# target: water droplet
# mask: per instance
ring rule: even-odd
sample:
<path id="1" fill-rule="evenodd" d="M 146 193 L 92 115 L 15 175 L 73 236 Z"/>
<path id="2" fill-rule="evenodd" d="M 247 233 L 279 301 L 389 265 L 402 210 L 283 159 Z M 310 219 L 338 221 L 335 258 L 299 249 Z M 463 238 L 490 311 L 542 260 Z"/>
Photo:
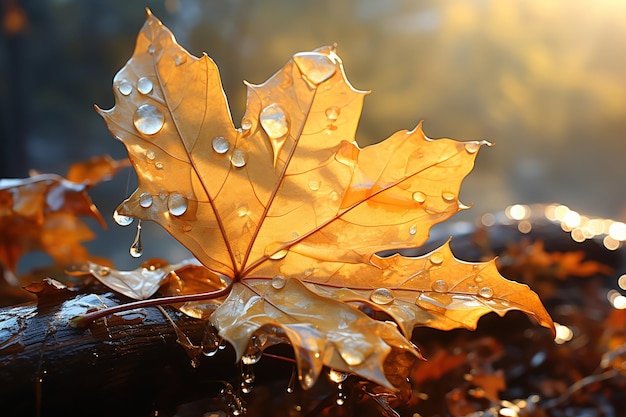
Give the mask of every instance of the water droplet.
<path id="1" fill-rule="evenodd" d="M 450 202 L 455 200 L 456 198 L 456 194 L 452 192 L 447 191 L 443 191 L 445 192 L 442 192 L 442 198 L 446 201 Z"/>
<path id="2" fill-rule="evenodd" d="M 179 66 L 187 62 L 187 55 L 183 54 L 179 55 L 178 54 L 174 56 L 174 61 L 176 66 Z"/>
<path id="3" fill-rule="evenodd" d="M 340 108 L 336 106 L 330 106 L 325 110 L 325 114 L 328 120 L 332 122 L 336 121 L 338 118 L 340 114 Z"/>
<path id="4" fill-rule="evenodd" d="M 252 122 L 249 119 L 245 118 L 247 119 L 243 119 L 241 125 L 241 129 L 244 131 L 250 130 L 252 126 Z"/>
<path id="5" fill-rule="evenodd" d="M 426 198 L 426 194 L 425 193 L 420 191 L 417 191 L 412 194 L 412 196 L 413 200 L 420 204 L 425 202 Z"/>
<path id="6" fill-rule="evenodd" d="M 440 252 L 436 252 L 432 254 L 431 254 L 429 258 L 430 262 L 434 265 L 439 265 L 443 262 L 444 258 L 443 254 Z"/>
<path id="7" fill-rule="evenodd" d="M 343 390 L 343 386 L 342 383 L 338 383 L 337 386 L 337 396 L 336 401 L 335 399 L 337 405 L 340 406 L 344 405 L 347 398 L 346 394 Z"/>
<path id="8" fill-rule="evenodd" d="M 262 356 L 262 350 L 261 350 L 256 347 L 252 347 L 251 345 L 241 359 L 241 362 L 246 365 L 250 365 L 255 364 L 260 361 L 260 360 Z"/>
<path id="9" fill-rule="evenodd" d="M 466 151 L 470 154 L 474 154 L 475 153 L 479 150 L 480 146 L 480 143 L 475 141 L 471 142 L 466 142 L 464 146 Z"/>
<path id="10" fill-rule="evenodd" d="M 116 223 L 121 226 L 127 226 L 131 224 L 135 218 L 119 214 L 117 210 L 115 210 L 113 214 L 113 218 Z"/>
<path id="11" fill-rule="evenodd" d="M 316 191 L 320 189 L 321 183 L 319 179 L 315 177 L 316 178 L 309 178 L 308 182 L 308 186 L 312 191 Z"/>
<path id="12" fill-rule="evenodd" d="M 488 299 L 492 298 L 494 294 L 493 290 L 489 287 L 482 287 L 478 292 L 479 295 L 484 298 Z"/>
<path id="13" fill-rule="evenodd" d="M 352 366 L 357 366 L 363 363 L 365 359 L 364 354 L 356 350 L 350 350 L 346 351 L 343 351 L 339 353 L 347 365 Z"/>
<path id="14" fill-rule="evenodd" d="M 329 371 L 329 378 L 332 382 L 339 383 L 340 383 L 346 380 L 349 374 L 348 373 L 339 371 L 331 368 Z"/>
<path id="15" fill-rule="evenodd" d="M 148 52 L 149 54 L 153 54 L 155 53 L 155 49 L 154 45 L 150 44 L 148 48 Z"/>
<path id="16" fill-rule="evenodd" d="M 209 325 L 206 329 L 204 335 L 201 345 L 202 353 L 206 356 L 211 357 L 215 355 L 219 350 L 222 341 L 218 334 L 216 330 L 213 326 Z"/>
<path id="17" fill-rule="evenodd" d="M 442 293 L 447 291 L 448 289 L 448 285 L 445 280 L 441 279 L 434 281 L 431 286 L 432 290 L 436 292 Z"/>
<path id="18" fill-rule="evenodd" d="M 230 161 L 232 166 L 237 168 L 241 168 L 245 166 L 247 162 L 247 153 L 245 150 L 241 149 L 235 149 L 231 155 L 230 157 Z"/>
<path id="19" fill-rule="evenodd" d="M 380 305 L 384 305 L 392 303 L 394 301 L 394 297 L 392 293 L 389 289 L 385 288 L 380 288 L 373 290 L 370 294 L 370 300 L 375 303 Z"/>
<path id="20" fill-rule="evenodd" d="M 484 279 L 480 276 L 476 276 L 474 279 L 475 282 L 477 283 L 481 283 L 483 280 Z"/>
<path id="21" fill-rule="evenodd" d="M 159 132 L 162 128 L 164 124 L 164 115 L 154 106 L 148 104 L 140 105 L 133 116 L 133 123 L 136 129 L 141 133 L 147 135 L 153 135 Z"/>
<path id="22" fill-rule="evenodd" d="M 100 267 L 98 271 L 98 275 L 102 277 L 110 275 L 110 269 L 107 267 Z"/>
<path id="23" fill-rule="evenodd" d="M 145 192 L 140 195 L 139 200 L 139 205 L 144 208 L 148 208 L 152 205 L 153 201 L 152 195 L 149 193 Z"/>
<path id="24" fill-rule="evenodd" d="M 278 260 L 282 259 L 287 255 L 288 251 L 287 249 L 283 249 L 275 253 L 270 256 L 270 259 L 274 260 Z"/>
<path id="25" fill-rule="evenodd" d="M 160 170 L 163 169 L 164 166 L 162 162 L 156 162 L 155 164 L 155 168 Z"/>
<path id="26" fill-rule="evenodd" d="M 156 157 L 156 155 L 154 151 L 152 150 L 147 150 L 145 154 L 147 162 L 148 161 L 154 161 L 154 160 Z"/>
<path id="27" fill-rule="evenodd" d="M 188 207 L 188 203 L 187 198 L 182 195 L 178 193 L 172 193 L 168 196 L 167 203 L 168 209 L 171 214 L 175 216 L 181 216 L 186 212 Z"/>
<path id="28" fill-rule="evenodd" d="M 264 108 L 261 113 L 260 118 L 261 125 L 267 134 L 271 139 L 281 138 L 287 134 L 289 130 L 289 123 L 287 116 L 282 108 L 279 104 L 274 103 Z"/>
<path id="29" fill-rule="evenodd" d="M 306 389 L 308 389 L 312 388 L 316 381 L 315 376 L 314 378 L 313 370 L 306 368 L 308 369 L 302 369 L 301 371 L 301 375 L 298 377 L 300 381 L 302 386 Z"/>
<path id="30" fill-rule="evenodd" d="M 510 305 L 509 301 L 507 300 L 501 300 L 501 305 L 504 307 L 509 307 Z"/>
<path id="31" fill-rule="evenodd" d="M 141 238 L 141 220 L 139 220 L 137 226 L 137 232 L 134 240 L 130 247 L 130 248 L 129 252 L 132 257 L 137 258 L 141 257 L 143 254 L 143 248 Z"/>
<path id="32" fill-rule="evenodd" d="M 285 287 L 286 283 L 286 280 L 284 276 L 280 275 L 277 275 L 272 278 L 271 283 L 272 287 L 275 289 L 279 290 Z"/>
<path id="33" fill-rule="evenodd" d="M 122 95 L 127 96 L 131 94 L 132 92 L 132 85 L 129 81 L 125 80 L 122 80 L 118 86 L 118 90 Z"/>
<path id="34" fill-rule="evenodd" d="M 298 53 L 293 56 L 293 59 L 301 73 L 305 76 L 307 80 L 316 85 L 320 84 L 334 75 L 337 68 L 335 64 L 328 55 L 316 52 L 304 52 L 302 53 Z"/>
<path id="35" fill-rule="evenodd" d="M 265 255 L 274 260 L 278 260 L 282 259 L 286 256 L 288 252 L 288 248 L 279 249 L 283 244 L 279 242 L 275 242 L 270 244 L 265 248 Z"/>
<path id="36" fill-rule="evenodd" d="M 409 228 L 409 234 L 413 236 L 414 235 L 417 233 L 417 226 L 418 225 L 414 224 Z"/>
<path id="37" fill-rule="evenodd" d="M 212 142 L 212 146 L 214 151 L 219 154 L 223 154 L 227 152 L 230 148 L 230 144 L 229 142 L 225 137 L 221 136 L 217 136 L 213 138 Z"/>
<path id="38" fill-rule="evenodd" d="M 240 217 L 244 217 L 249 215 L 250 213 L 247 204 L 243 203 L 240 203 L 237 208 L 237 216 Z"/>
<path id="39" fill-rule="evenodd" d="M 142 94 L 146 95 L 152 92 L 153 88 L 153 84 L 151 80 L 150 79 L 145 77 L 141 77 L 138 81 L 137 84 L 137 90 Z"/>
<path id="40" fill-rule="evenodd" d="M 295 388 L 295 380 L 297 372 L 297 370 L 295 366 L 292 368 L 292 372 L 289 380 L 288 385 L 286 389 L 286 392 L 289 394 L 293 393 Z"/>
<path id="41" fill-rule="evenodd" d="M 252 391 L 255 380 L 255 375 L 253 367 L 250 365 L 246 365 L 242 363 L 241 378 L 241 385 L 240 383 L 242 393 L 248 394 Z"/>
<path id="42" fill-rule="evenodd" d="M 185 232 L 190 232 L 192 230 L 192 226 L 188 224 L 185 224 L 182 229 L 184 233 Z"/>

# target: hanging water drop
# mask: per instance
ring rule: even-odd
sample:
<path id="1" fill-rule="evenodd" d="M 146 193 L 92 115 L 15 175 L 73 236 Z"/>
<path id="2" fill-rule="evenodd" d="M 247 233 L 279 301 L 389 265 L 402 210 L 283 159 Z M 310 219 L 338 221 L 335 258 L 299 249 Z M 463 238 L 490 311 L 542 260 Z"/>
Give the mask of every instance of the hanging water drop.
<path id="1" fill-rule="evenodd" d="M 119 214 L 117 210 L 115 210 L 113 214 L 113 218 L 116 223 L 121 226 L 127 226 L 131 224 L 135 218 Z"/>
<path id="2" fill-rule="evenodd" d="M 336 121 L 338 118 L 340 114 L 340 108 L 336 106 L 330 106 L 325 110 L 325 114 L 328 120 L 332 122 Z"/>
<path id="3" fill-rule="evenodd" d="M 153 135 L 159 132 L 163 127 L 165 119 L 163 113 L 154 106 L 148 104 L 140 105 L 133 116 L 133 123 L 136 129 L 141 133 L 147 135 Z"/>
<path id="4" fill-rule="evenodd" d="M 288 251 L 287 249 L 282 249 L 272 254 L 269 258 L 273 260 L 278 260 L 282 259 L 287 255 Z"/>
<path id="5" fill-rule="evenodd" d="M 122 80 L 118 86 L 118 90 L 122 95 L 127 96 L 131 94 L 132 92 L 132 84 L 128 81 L 124 79 L 125 80 Z"/>
<path id="6" fill-rule="evenodd" d="M 215 152 L 219 154 L 223 154 L 227 152 L 230 148 L 230 144 L 229 142 L 225 137 L 221 136 L 217 136 L 212 139 L 212 147 Z"/>
<path id="7" fill-rule="evenodd" d="M 376 304 L 382 305 L 391 304 L 394 300 L 394 296 L 390 290 L 386 288 L 380 288 L 373 290 L 370 294 L 370 300 Z"/>
<path id="8" fill-rule="evenodd" d="M 241 168 L 245 166 L 247 162 L 247 153 L 245 150 L 241 149 L 235 149 L 231 155 L 230 157 L 230 161 L 232 166 L 237 168 Z"/>
<path id="9" fill-rule="evenodd" d="M 412 194 L 412 196 L 413 200 L 420 204 L 425 202 L 426 198 L 426 194 L 425 193 L 420 191 L 417 191 Z"/>
<path id="10" fill-rule="evenodd" d="M 295 366 L 292 368 L 292 372 L 287 386 L 286 391 L 288 394 L 292 394 L 294 392 L 295 386 L 295 381 L 297 373 L 297 370 Z"/>
<path id="11" fill-rule="evenodd" d="M 153 201 L 152 195 L 149 193 L 145 192 L 140 195 L 139 200 L 139 205 L 144 208 L 148 208 L 152 205 Z"/>
<path id="12" fill-rule="evenodd" d="M 327 55 L 317 52 L 302 52 L 294 55 L 293 59 L 301 73 L 309 81 L 315 85 L 317 85 L 325 81 L 334 75 L 337 68 L 335 62 Z"/>
<path id="13" fill-rule="evenodd" d="M 156 158 L 156 155 L 154 151 L 150 149 L 151 150 L 147 150 L 145 154 L 146 158 L 146 160 L 150 162 L 155 160 L 154 159 Z"/>
<path id="14" fill-rule="evenodd" d="M 478 292 L 478 294 L 482 297 L 486 299 L 488 299 L 492 298 L 494 294 L 493 290 L 489 287 L 482 287 Z"/>
<path id="15" fill-rule="evenodd" d="M 253 366 L 249 365 L 242 364 L 241 369 L 242 367 L 241 374 L 241 385 L 240 383 L 242 393 L 248 394 L 252 391 L 255 380 L 255 376 Z"/>
<path id="16" fill-rule="evenodd" d="M 444 257 L 442 253 L 440 252 L 435 252 L 431 254 L 429 258 L 430 262 L 434 265 L 439 265 L 443 263 Z"/>
<path id="17" fill-rule="evenodd" d="M 446 281 L 442 279 L 441 279 L 434 281 L 431 286 L 432 290 L 436 292 L 441 293 L 446 292 L 448 289 L 448 285 Z"/>
<path id="18" fill-rule="evenodd" d="M 286 283 L 286 280 L 284 276 L 280 275 L 277 275 L 272 278 L 271 283 L 272 287 L 275 289 L 279 290 L 285 287 Z"/>
<path id="19" fill-rule="evenodd" d="M 151 80 L 146 77 L 142 77 L 138 80 L 137 85 L 137 90 L 142 94 L 146 95 L 152 92 L 153 88 L 153 84 Z"/>
<path id="20" fill-rule="evenodd" d="M 139 220 L 137 226 L 137 232 L 134 240 L 130 247 L 130 248 L 129 252 L 132 257 L 137 258 L 141 257 L 143 254 L 143 248 L 141 238 L 141 220 Z"/>
<path id="21" fill-rule="evenodd" d="M 180 216 L 184 214 L 187 210 L 188 206 L 188 202 L 186 197 L 185 197 L 179 193 L 171 193 L 168 197 L 167 202 L 168 210 L 172 215 L 176 216 Z"/>
<path id="22" fill-rule="evenodd" d="M 210 357 L 214 356 L 219 350 L 221 343 L 221 339 L 218 334 L 215 328 L 210 324 L 206 329 L 202 340 L 201 347 L 203 355 Z"/>
<path id="23" fill-rule="evenodd" d="M 260 123 L 270 139 L 277 139 L 286 135 L 289 130 L 289 121 L 282 107 L 278 104 L 274 103 L 264 108 L 260 115 Z"/>
<path id="24" fill-rule="evenodd" d="M 349 374 L 348 373 L 339 371 L 331 368 L 328 375 L 331 381 L 336 383 L 340 383 L 346 380 Z"/>
<path id="25" fill-rule="evenodd" d="M 342 383 L 338 383 L 337 386 L 337 397 L 335 401 L 338 406 L 340 406 L 344 405 L 347 398 L 346 394 L 343 390 L 343 386 Z"/>

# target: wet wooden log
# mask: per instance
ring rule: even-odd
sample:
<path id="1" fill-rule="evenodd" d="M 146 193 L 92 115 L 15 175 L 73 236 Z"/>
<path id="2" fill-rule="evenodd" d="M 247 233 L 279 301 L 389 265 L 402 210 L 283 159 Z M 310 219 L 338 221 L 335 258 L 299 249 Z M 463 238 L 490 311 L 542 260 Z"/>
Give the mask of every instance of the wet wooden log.
<path id="1" fill-rule="evenodd" d="M 187 350 L 177 342 L 177 335 L 168 318 L 156 306 L 128 311 L 97 320 L 86 328 L 75 328 L 70 325 L 72 318 L 89 310 L 129 302 L 124 297 L 102 290 L 98 293 L 67 293 L 60 297 L 42 297 L 38 302 L 0 309 L 0 415 L 7 416 L 123 416 L 173 415 L 176 405 L 198 396 L 198 391 L 219 390 L 214 381 L 229 378 L 236 369 L 233 352 L 226 349 L 211 358 L 203 357 L 201 365 L 194 368 Z M 200 344 L 205 331 L 205 323 L 186 316 L 171 308 L 165 307 L 165 311 L 179 328 L 195 344 Z"/>

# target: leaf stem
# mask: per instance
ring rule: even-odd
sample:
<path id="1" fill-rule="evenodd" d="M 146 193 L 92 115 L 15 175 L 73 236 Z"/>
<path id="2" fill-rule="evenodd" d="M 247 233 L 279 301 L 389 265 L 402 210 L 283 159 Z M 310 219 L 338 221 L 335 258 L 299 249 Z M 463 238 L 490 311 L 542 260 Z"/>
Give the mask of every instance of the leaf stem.
<path id="1" fill-rule="evenodd" d="M 229 294 L 231 290 L 232 284 L 227 287 L 215 291 L 177 296 L 171 296 L 158 298 L 148 299 L 112 306 L 78 315 L 70 320 L 70 327 L 84 328 L 96 320 L 107 316 L 113 314 L 137 308 L 140 308 L 165 305 L 220 298 Z"/>

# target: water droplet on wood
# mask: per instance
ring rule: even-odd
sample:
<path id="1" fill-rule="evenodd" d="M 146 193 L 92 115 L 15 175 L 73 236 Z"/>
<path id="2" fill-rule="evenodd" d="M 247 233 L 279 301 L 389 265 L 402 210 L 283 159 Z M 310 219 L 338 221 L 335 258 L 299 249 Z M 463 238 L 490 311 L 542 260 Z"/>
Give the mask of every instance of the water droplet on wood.
<path id="1" fill-rule="evenodd" d="M 179 193 L 171 193 L 168 197 L 167 202 L 168 210 L 172 215 L 176 216 L 180 216 L 184 214 L 187 210 L 188 206 L 188 202 L 186 197 L 185 197 Z"/>
<path id="2" fill-rule="evenodd" d="M 141 77 L 138 81 L 137 84 L 137 90 L 142 94 L 146 95 L 152 92 L 153 88 L 153 84 L 151 80 L 150 79 L 145 77 Z"/>
<path id="3" fill-rule="evenodd" d="M 394 301 L 394 297 L 392 293 L 389 289 L 385 288 L 379 288 L 372 291 L 370 295 L 370 300 L 375 303 L 380 305 L 384 305 L 392 303 Z"/>
<path id="4" fill-rule="evenodd" d="M 140 105 L 133 116 L 133 123 L 138 132 L 147 135 L 153 135 L 159 132 L 163 127 L 165 118 L 163 114 L 154 106 L 148 104 Z"/>
<path id="5" fill-rule="evenodd" d="M 215 152 L 219 154 L 223 154 L 227 152 L 230 148 L 230 144 L 229 142 L 225 137 L 221 136 L 217 136 L 213 138 L 212 143 L 212 147 Z"/>

